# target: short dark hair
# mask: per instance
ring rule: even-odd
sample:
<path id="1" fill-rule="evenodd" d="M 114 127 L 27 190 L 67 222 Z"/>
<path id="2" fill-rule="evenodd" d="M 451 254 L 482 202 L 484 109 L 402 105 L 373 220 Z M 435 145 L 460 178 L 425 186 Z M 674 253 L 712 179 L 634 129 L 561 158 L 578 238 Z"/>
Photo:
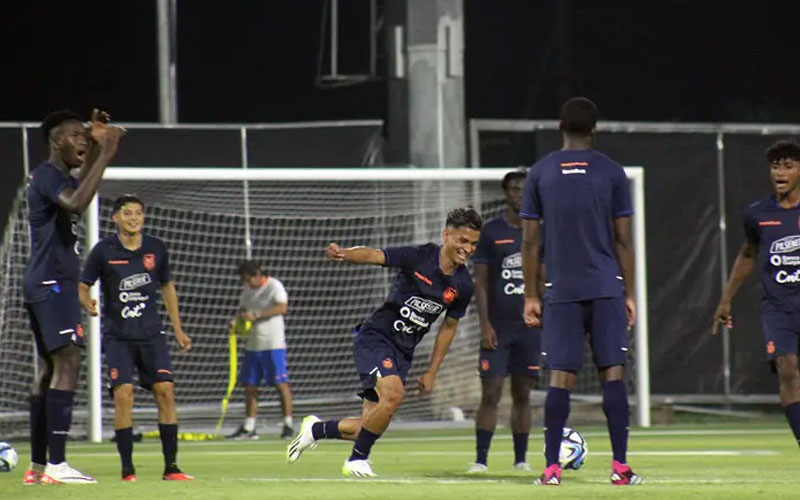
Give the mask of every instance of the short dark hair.
<path id="1" fill-rule="evenodd" d="M 116 214 L 123 206 L 129 203 L 137 203 L 144 209 L 145 206 L 143 202 L 137 195 L 129 193 L 121 195 L 115 199 L 113 206 L 113 211 L 112 213 Z"/>
<path id="2" fill-rule="evenodd" d="M 240 261 L 237 268 L 239 276 L 244 275 L 251 277 L 260 275 L 262 272 L 261 266 L 255 261 L 250 260 Z"/>
<path id="3" fill-rule="evenodd" d="M 446 227 L 453 228 L 467 227 L 475 230 L 480 231 L 483 223 L 482 217 L 472 207 L 466 207 L 464 208 L 458 208 L 453 210 L 448 213 L 446 221 Z"/>
<path id="4" fill-rule="evenodd" d="M 560 119 L 560 130 L 568 134 L 575 135 L 589 135 L 596 126 L 598 118 L 598 113 L 597 108 L 593 102 L 587 98 L 581 97 L 575 97 L 566 101 L 561 108 Z"/>
<path id="5" fill-rule="evenodd" d="M 50 133 L 52 129 L 58 126 L 65 121 L 74 120 L 81 122 L 83 121 L 80 115 L 69 109 L 61 109 L 50 113 L 44 118 L 40 126 L 44 141 L 48 145 L 50 137 Z"/>
<path id="6" fill-rule="evenodd" d="M 501 182 L 501 188 L 505 191 L 508 187 L 511 182 L 517 179 L 525 179 L 526 175 L 525 168 L 521 167 L 519 169 L 508 172 L 503 178 Z"/>
<path id="7" fill-rule="evenodd" d="M 790 159 L 800 161 L 800 144 L 792 139 L 784 139 L 776 142 L 767 148 L 766 153 L 766 157 L 769 163 L 775 163 L 781 160 Z"/>

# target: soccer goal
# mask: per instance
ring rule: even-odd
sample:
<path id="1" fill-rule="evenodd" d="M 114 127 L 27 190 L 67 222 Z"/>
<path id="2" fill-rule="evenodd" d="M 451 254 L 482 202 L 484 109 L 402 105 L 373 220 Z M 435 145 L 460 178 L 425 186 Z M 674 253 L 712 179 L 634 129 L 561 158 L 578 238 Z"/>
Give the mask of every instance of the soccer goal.
<path id="1" fill-rule="evenodd" d="M 114 197 L 124 193 L 137 193 L 146 203 L 146 231 L 167 241 L 185 330 L 193 339 L 193 351 L 172 356 L 176 375 L 176 397 L 183 425 L 210 425 L 218 419 L 229 376 L 228 321 L 235 312 L 240 288 L 236 268 L 241 259 L 252 258 L 285 284 L 290 300 L 286 319 L 288 360 L 296 417 L 311 412 L 328 417 L 359 413 L 358 378 L 352 363 L 352 329 L 386 297 L 394 274 L 393 270 L 329 262 L 324 255 L 328 243 L 382 247 L 440 241 L 445 215 L 452 208 L 468 205 L 478 208 L 486 220 L 499 214 L 504 204 L 500 184 L 506 169 L 284 169 L 108 168 L 99 200 L 87 214 L 87 247 L 114 229 L 110 211 Z M 21 278 L 28 252 L 27 209 L 22 198 L 11 221 L 12 227 L 0 252 L 3 268 L 2 307 L 0 311 L 0 383 L 4 396 L 0 404 L 0 420 L 24 414 L 32 359 L 31 337 L 21 303 Z M 462 322 L 431 397 L 417 399 L 414 380 L 427 368 L 438 325 L 419 345 L 409 380 L 409 393 L 396 418 L 413 421 L 446 420 L 474 413 L 479 403 L 478 353 L 480 334 L 474 305 Z M 643 169 L 627 168 L 634 197 L 638 320 L 631 338 L 629 384 L 636 397 L 638 424 L 649 425 Z M 78 396 L 78 407 L 86 405 L 88 412 L 76 412 L 76 420 L 85 419 L 91 436 L 98 439 L 101 420 L 109 420 L 112 403 L 103 391 L 106 375 L 100 369 L 99 342 L 92 342 L 87 352 L 89 370 Z M 576 394 L 588 396 L 600 394 L 599 379 L 588 357 Z M 260 420 L 276 421 L 280 407 L 273 391 L 261 390 Z M 244 391 L 237 388 L 231 399 L 228 420 L 241 418 Z M 155 414 L 151 396 L 137 390 L 137 415 Z M 89 338 L 96 338 L 99 322 L 91 322 Z"/>

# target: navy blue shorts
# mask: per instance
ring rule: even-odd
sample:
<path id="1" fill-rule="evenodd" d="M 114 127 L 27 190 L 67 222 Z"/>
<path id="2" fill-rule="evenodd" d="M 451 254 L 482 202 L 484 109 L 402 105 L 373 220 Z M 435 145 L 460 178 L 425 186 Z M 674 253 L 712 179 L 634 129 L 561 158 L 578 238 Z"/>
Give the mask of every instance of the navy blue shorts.
<path id="1" fill-rule="evenodd" d="M 286 349 L 273 349 L 275 350 L 255 351 L 246 350 L 244 362 L 240 375 L 240 382 L 245 385 L 258 386 L 262 378 L 265 380 L 266 385 L 271 386 L 289 382 L 286 357 Z"/>
<path id="2" fill-rule="evenodd" d="M 496 325 L 495 330 L 498 340 L 496 350 L 480 348 L 479 372 L 481 377 L 503 377 L 507 375 L 527 375 L 533 377 L 538 376 L 539 370 L 539 359 L 541 336 L 541 328 L 528 328 L 523 325 L 512 325 L 505 327 L 501 325 Z"/>
<path id="3" fill-rule="evenodd" d="M 762 310 L 762 326 L 765 343 L 765 350 L 768 361 L 772 361 L 779 356 L 789 354 L 798 354 L 798 333 L 800 333 L 800 312 L 769 309 Z"/>
<path id="4" fill-rule="evenodd" d="M 81 323 L 81 312 L 77 289 L 71 286 L 62 288 L 54 286 L 47 294 L 44 300 L 36 302 L 25 303 L 39 354 L 44 356 L 57 350 L 72 344 L 84 347 L 85 343 L 83 327 Z"/>
<path id="5" fill-rule="evenodd" d="M 154 384 L 160 382 L 173 382 L 173 374 L 169 349 L 165 335 L 157 334 L 146 340 L 122 340 L 112 337 L 103 337 L 103 348 L 108 369 L 110 384 L 111 389 L 119 385 L 133 383 L 133 373 L 135 368 L 138 374 L 139 385 L 147 390 L 151 390 Z"/>
<path id="6" fill-rule="evenodd" d="M 358 396 L 370 401 L 377 402 L 379 398 L 375 389 L 377 378 L 393 375 L 399 376 L 404 384 L 414 357 L 407 355 L 402 351 L 388 338 L 381 333 L 370 330 L 355 331 L 354 346 L 354 360 L 361 380 L 362 390 Z"/>
<path id="7" fill-rule="evenodd" d="M 618 365 L 625 365 L 627 356 L 627 317 L 624 298 L 600 298 L 586 301 L 563 303 L 546 303 L 543 309 L 542 357 L 545 366 L 552 370 L 576 372 L 582 368 L 584 357 L 584 348 L 587 334 L 590 341 L 596 366 L 602 368 Z"/>

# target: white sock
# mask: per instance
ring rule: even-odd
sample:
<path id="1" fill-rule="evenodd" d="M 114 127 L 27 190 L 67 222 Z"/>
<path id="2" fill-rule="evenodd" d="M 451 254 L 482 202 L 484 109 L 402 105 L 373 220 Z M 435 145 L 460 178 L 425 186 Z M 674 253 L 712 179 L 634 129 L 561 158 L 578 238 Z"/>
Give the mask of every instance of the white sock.
<path id="1" fill-rule="evenodd" d="M 292 423 L 293 421 L 291 416 L 288 416 L 284 417 L 284 424 L 287 426 L 292 427 Z"/>
<path id="2" fill-rule="evenodd" d="M 30 462 L 29 469 L 34 471 L 38 473 L 43 473 L 45 469 L 46 465 L 38 464 L 34 462 Z"/>
<path id="3" fill-rule="evenodd" d="M 256 421 L 256 417 L 246 417 L 244 423 L 244 429 L 248 432 L 253 432 L 255 429 Z"/>

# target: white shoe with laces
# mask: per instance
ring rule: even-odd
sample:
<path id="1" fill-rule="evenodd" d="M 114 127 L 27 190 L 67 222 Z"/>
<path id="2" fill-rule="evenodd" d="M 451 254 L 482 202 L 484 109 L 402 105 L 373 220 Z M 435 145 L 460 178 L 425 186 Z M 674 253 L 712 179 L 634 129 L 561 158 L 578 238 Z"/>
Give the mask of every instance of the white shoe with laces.
<path id="1" fill-rule="evenodd" d="M 287 447 L 286 456 L 287 463 L 292 464 L 298 460 L 304 451 L 309 448 L 314 449 L 319 443 L 314 439 L 312 431 L 313 424 L 321 421 L 318 417 L 311 415 L 304 418 L 298 434 Z"/>
<path id="2" fill-rule="evenodd" d="M 54 464 L 48 463 L 45 468 L 40 480 L 41 484 L 94 484 L 98 483 L 95 479 L 70 466 L 66 461 L 58 464 Z"/>
<path id="3" fill-rule="evenodd" d="M 378 476 L 374 473 L 368 460 L 354 460 L 352 461 L 348 460 L 344 462 L 342 469 L 343 475 L 354 478 L 371 478 Z"/>
<path id="4" fill-rule="evenodd" d="M 489 468 L 486 464 L 476 463 L 471 464 L 471 465 L 467 471 L 468 474 L 479 474 L 488 472 Z"/>

